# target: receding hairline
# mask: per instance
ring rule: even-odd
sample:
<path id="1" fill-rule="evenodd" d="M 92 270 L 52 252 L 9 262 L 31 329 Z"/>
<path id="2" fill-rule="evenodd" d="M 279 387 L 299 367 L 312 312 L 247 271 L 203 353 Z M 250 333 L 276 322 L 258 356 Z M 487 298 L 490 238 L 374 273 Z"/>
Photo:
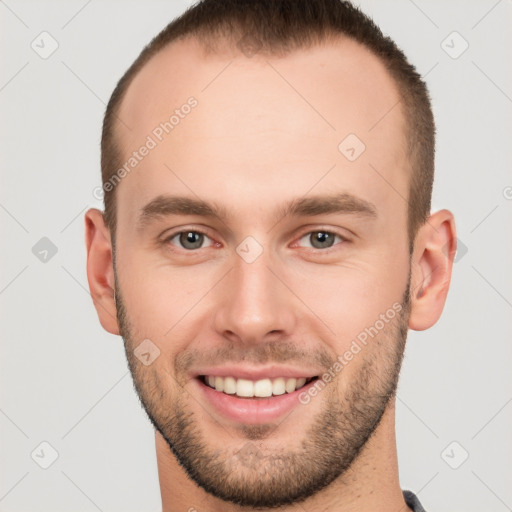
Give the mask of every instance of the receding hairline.
<path id="1" fill-rule="evenodd" d="M 133 85 L 149 67 L 159 58 L 164 58 L 166 53 L 170 53 L 182 46 L 190 45 L 197 51 L 200 59 L 218 58 L 226 60 L 245 56 L 237 46 L 238 42 L 236 32 L 226 35 L 216 36 L 210 33 L 201 34 L 195 33 L 188 33 L 167 43 L 149 56 L 130 78 L 115 109 L 114 116 L 122 120 L 122 112 L 133 90 Z M 351 52 L 355 49 L 362 52 L 378 66 L 400 100 L 403 96 L 402 91 L 403 86 L 397 78 L 391 73 L 383 59 L 373 51 L 368 46 L 347 34 L 333 32 L 321 38 L 315 38 L 308 42 L 286 49 L 280 46 L 261 49 L 247 61 L 251 62 L 266 61 L 265 59 L 286 58 L 303 51 L 326 47 L 339 48 L 343 45 L 350 45 L 348 51 Z M 128 150 L 123 146 L 123 142 L 118 133 L 118 125 L 123 123 L 113 123 L 111 136 L 113 141 L 122 152 Z M 401 112 L 403 129 L 402 138 L 408 137 L 407 122 L 408 115 L 400 103 L 397 107 Z"/>

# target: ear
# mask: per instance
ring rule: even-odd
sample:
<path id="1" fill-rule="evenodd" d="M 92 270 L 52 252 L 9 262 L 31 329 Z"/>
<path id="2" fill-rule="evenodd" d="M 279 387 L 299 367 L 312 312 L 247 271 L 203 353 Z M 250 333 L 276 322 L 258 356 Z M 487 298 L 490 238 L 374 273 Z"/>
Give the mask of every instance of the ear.
<path id="1" fill-rule="evenodd" d="M 430 328 L 437 322 L 443 310 L 450 284 L 453 262 L 455 256 L 457 243 L 455 223 L 453 214 L 447 210 L 440 210 L 430 216 L 425 224 L 419 229 L 415 240 L 412 261 L 411 292 L 411 312 L 409 320 L 409 328 L 420 331 Z"/>
<path id="2" fill-rule="evenodd" d="M 109 230 L 106 226 L 102 212 L 92 207 L 85 213 L 85 238 L 87 253 L 87 274 L 90 292 L 95 307 L 101 324 L 105 330 L 113 334 L 120 335 L 118 324 L 114 294 L 114 276 L 111 239 Z"/>

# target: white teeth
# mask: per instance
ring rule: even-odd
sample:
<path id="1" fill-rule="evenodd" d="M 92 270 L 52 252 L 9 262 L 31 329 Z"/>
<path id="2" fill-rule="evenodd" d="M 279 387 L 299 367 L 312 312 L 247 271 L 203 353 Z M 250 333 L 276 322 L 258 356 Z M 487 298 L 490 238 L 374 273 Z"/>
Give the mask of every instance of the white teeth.
<path id="1" fill-rule="evenodd" d="M 296 387 L 297 380 L 294 378 L 288 378 L 286 381 L 285 385 L 285 389 L 287 393 L 291 393 L 291 392 L 295 391 Z"/>
<path id="2" fill-rule="evenodd" d="M 291 393 L 304 386 L 307 380 L 305 377 L 299 378 L 286 378 L 282 377 L 271 379 L 267 378 L 256 381 L 245 379 L 236 379 L 230 376 L 226 377 L 214 376 L 205 376 L 205 382 L 211 387 L 217 390 L 231 395 L 236 394 L 237 396 L 249 398 L 254 397 L 267 397 L 281 395 L 285 393 Z"/>
<path id="3" fill-rule="evenodd" d="M 272 386 L 272 394 L 275 395 L 281 395 L 285 393 L 285 382 L 284 378 L 275 378 L 277 379 L 273 379 Z"/>
<path id="4" fill-rule="evenodd" d="M 223 391 L 224 389 L 224 379 L 221 377 L 217 377 L 219 376 L 215 377 L 215 389 L 218 391 Z"/>
<path id="5" fill-rule="evenodd" d="M 232 377 L 226 377 L 224 380 L 224 393 L 231 394 L 235 394 L 237 389 L 237 387 L 236 380 Z"/>
<path id="6" fill-rule="evenodd" d="M 272 395 L 272 383 L 270 379 L 264 379 L 258 381 L 254 383 L 254 396 L 259 397 L 268 397 Z"/>
<path id="7" fill-rule="evenodd" d="M 298 378 L 296 384 L 296 388 L 299 388 L 303 386 L 306 382 L 306 378 Z"/>
<path id="8" fill-rule="evenodd" d="M 252 381 L 250 380 L 242 379 L 238 379 L 237 382 L 236 388 L 236 392 L 237 396 L 244 397 L 250 397 L 254 396 L 254 385 Z"/>

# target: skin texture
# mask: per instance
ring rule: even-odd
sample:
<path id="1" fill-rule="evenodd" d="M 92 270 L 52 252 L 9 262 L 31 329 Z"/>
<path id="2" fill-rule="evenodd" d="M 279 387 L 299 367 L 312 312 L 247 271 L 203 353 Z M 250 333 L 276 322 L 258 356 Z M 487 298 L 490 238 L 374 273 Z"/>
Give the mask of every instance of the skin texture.
<path id="1" fill-rule="evenodd" d="M 193 95 L 199 104 L 117 185 L 118 219 L 114 262 L 111 236 L 98 209 L 86 212 L 87 271 L 91 294 L 102 325 L 110 333 L 123 335 L 128 361 L 140 399 L 154 424 L 163 512 L 193 508 L 212 511 L 248 510 L 256 506 L 313 512 L 327 510 L 407 510 L 399 486 L 394 423 L 394 394 L 408 327 L 420 331 L 433 325 L 441 314 L 449 287 L 456 239 L 453 215 L 445 209 L 432 214 L 416 236 L 413 254 L 409 254 L 407 232 L 408 163 L 404 141 L 404 122 L 400 108 L 390 109 L 399 99 L 397 88 L 378 59 L 353 41 L 341 41 L 299 51 L 282 58 L 257 55 L 249 57 L 228 48 L 206 57 L 194 39 L 175 43 L 153 58 L 131 84 L 118 115 L 132 129 L 121 128 L 118 133 L 127 156 L 142 145 L 150 133 Z M 322 374 L 361 332 L 396 304 L 402 309 L 309 404 L 297 406 L 280 421 L 262 425 L 239 424 L 222 416 L 202 397 L 192 373 L 202 365 L 221 366 L 231 362 L 252 368 L 285 363 Z M 345 212 L 296 217 L 279 215 L 277 209 L 292 199 L 346 193 L 374 204 L 375 217 Z M 143 206 L 164 193 L 213 202 L 226 210 L 226 219 L 176 215 L 160 216 L 138 223 Z M 353 163 L 340 153 L 337 145 L 352 132 L 367 148 Z M 146 338 L 159 348 L 161 354 L 147 367 L 132 352 Z M 183 248 L 175 233 L 197 229 L 207 234 L 200 249 Z M 249 264 L 235 249 L 250 235 L 264 251 Z M 338 234 L 329 248 L 314 248 L 310 234 L 320 231 Z"/>

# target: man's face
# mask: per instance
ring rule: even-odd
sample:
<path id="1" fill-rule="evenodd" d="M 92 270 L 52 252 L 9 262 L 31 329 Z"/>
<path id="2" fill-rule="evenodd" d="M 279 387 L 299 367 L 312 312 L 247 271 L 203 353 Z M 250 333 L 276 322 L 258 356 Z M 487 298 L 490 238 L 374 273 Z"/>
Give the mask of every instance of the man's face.
<path id="1" fill-rule="evenodd" d="M 132 129 L 118 131 L 127 158 L 151 137 L 158 143 L 119 186 L 117 191 L 116 294 L 120 326 L 136 388 L 149 417 L 192 479 L 207 491 L 223 499 L 250 506 L 278 506 L 308 497 L 340 476 L 352 464 L 375 429 L 395 389 L 407 331 L 410 264 L 407 231 L 408 164 L 404 148 L 404 125 L 395 85 L 377 59 L 351 41 L 340 41 L 339 46 L 318 47 L 279 58 L 225 54 L 204 56 L 193 41 L 173 45 L 152 59 L 130 86 L 119 116 Z M 222 218 L 205 215 L 205 210 L 190 214 L 171 213 L 164 195 L 203 201 L 221 208 Z M 325 212 L 307 206 L 284 216 L 287 203 L 341 195 L 340 210 Z M 182 110 L 179 122 L 159 142 L 154 130 L 193 96 L 197 101 L 195 108 Z M 265 395 L 269 377 L 276 395 L 266 398 L 233 396 L 230 376 L 241 395 L 249 384 L 236 378 L 266 382 L 255 385 Z M 315 379 L 293 392 L 282 392 L 282 376 L 292 391 L 294 377 L 321 377 L 327 371 L 334 377 L 325 385 Z M 150 364 L 143 364 L 133 352 L 146 339 L 161 352 Z M 227 393 L 209 387 L 207 375 L 217 377 L 217 387 L 225 385 Z"/>

